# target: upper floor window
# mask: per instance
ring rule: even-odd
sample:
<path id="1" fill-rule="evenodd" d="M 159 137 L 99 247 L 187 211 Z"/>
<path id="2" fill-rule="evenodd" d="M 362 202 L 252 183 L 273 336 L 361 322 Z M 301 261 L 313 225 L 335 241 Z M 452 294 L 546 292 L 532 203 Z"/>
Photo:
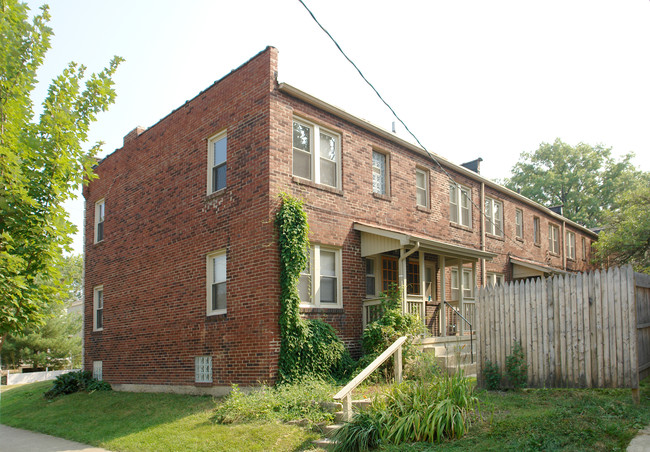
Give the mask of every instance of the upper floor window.
<path id="1" fill-rule="evenodd" d="M 207 275 L 208 279 L 207 290 L 207 315 L 225 314 L 227 310 L 227 304 L 226 300 L 227 296 L 227 260 L 225 250 L 218 252 L 207 254 Z"/>
<path id="2" fill-rule="evenodd" d="M 486 231 L 488 233 L 497 236 L 503 236 L 503 202 L 495 200 L 491 198 L 485 198 Z"/>
<path id="3" fill-rule="evenodd" d="M 566 258 L 571 259 L 575 260 L 576 256 L 576 252 L 575 233 L 570 231 L 566 231 L 566 235 L 565 239 L 566 245 Z"/>
<path id="4" fill-rule="evenodd" d="M 500 273 L 488 272 L 486 274 L 486 286 L 488 287 L 492 286 L 495 287 L 503 284 L 505 280 L 504 275 Z"/>
<path id="5" fill-rule="evenodd" d="M 429 207 L 429 172 L 418 168 L 416 171 L 416 201 L 417 205 L 427 208 Z"/>
<path id="6" fill-rule="evenodd" d="M 340 139 L 339 135 L 315 124 L 300 120 L 293 119 L 293 175 L 336 188 L 340 188 Z"/>
<path id="7" fill-rule="evenodd" d="M 516 238 L 523 239 L 523 212 L 522 210 L 517 208 L 515 211 Z"/>
<path id="8" fill-rule="evenodd" d="M 103 330 L 103 311 L 104 307 L 103 292 L 103 286 L 96 286 L 93 291 L 93 331 L 99 331 Z"/>
<path id="9" fill-rule="evenodd" d="M 208 193 L 213 193 L 226 187 L 227 159 L 227 135 L 225 131 L 213 137 L 208 140 Z"/>
<path id="10" fill-rule="evenodd" d="M 549 224 L 549 230 L 548 234 L 549 242 L 549 251 L 558 255 L 560 250 L 559 245 L 559 230 L 558 226 L 553 224 Z"/>
<path id="11" fill-rule="evenodd" d="M 388 166 L 388 155 L 374 150 L 372 152 L 372 175 L 373 193 L 384 195 L 388 195 L 389 191 Z"/>
<path id="12" fill-rule="evenodd" d="M 471 189 L 452 183 L 450 186 L 450 221 L 467 227 L 471 227 Z"/>
<path id="13" fill-rule="evenodd" d="M 319 245 L 313 245 L 310 251 L 310 255 L 308 264 L 301 274 L 299 281 L 299 293 L 302 306 L 329 308 L 333 308 L 342 307 L 341 262 L 341 256 L 340 249 L 330 248 L 323 247 Z"/>
<path id="14" fill-rule="evenodd" d="M 105 208 L 105 200 L 103 199 L 95 203 L 95 243 L 102 241 L 104 238 L 104 230 Z"/>
<path id="15" fill-rule="evenodd" d="M 587 249 L 586 238 L 584 237 L 581 238 L 582 257 L 583 260 L 587 260 L 588 256 L 587 255 Z"/>
<path id="16" fill-rule="evenodd" d="M 533 230 L 534 242 L 537 246 L 541 244 L 541 235 L 540 222 L 540 218 L 538 217 L 534 217 L 533 220 Z"/>

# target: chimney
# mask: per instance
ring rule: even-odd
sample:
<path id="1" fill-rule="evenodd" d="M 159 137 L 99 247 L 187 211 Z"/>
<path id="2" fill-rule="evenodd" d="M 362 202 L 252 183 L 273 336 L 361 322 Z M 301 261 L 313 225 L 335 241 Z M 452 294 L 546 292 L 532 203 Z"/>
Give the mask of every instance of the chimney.
<path id="1" fill-rule="evenodd" d="M 555 213 L 561 215 L 563 215 L 563 205 L 559 205 L 555 206 L 549 207 L 549 211 L 550 210 Z"/>
<path id="2" fill-rule="evenodd" d="M 480 164 L 483 160 L 483 159 L 479 157 L 478 159 L 468 162 L 461 164 L 461 166 L 466 168 L 478 174 L 480 174 Z"/>
<path id="3" fill-rule="evenodd" d="M 136 138 L 145 131 L 146 131 L 146 128 L 139 126 L 134 129 L 124 136 L 123 141 L 123 145 L 125 145 L 129 142 Z"/>

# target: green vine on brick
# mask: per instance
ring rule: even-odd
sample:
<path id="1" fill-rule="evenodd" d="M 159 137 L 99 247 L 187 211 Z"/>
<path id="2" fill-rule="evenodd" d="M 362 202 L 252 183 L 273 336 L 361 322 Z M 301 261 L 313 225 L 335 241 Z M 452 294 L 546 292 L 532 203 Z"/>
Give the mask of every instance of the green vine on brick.
<path id="1" fill-rule="evenodd" d="M 346 367 L 351 361 L 343 343 L 337 336 L 332 326 L 320 320 L 305 320 L 300 315 L 300 301 L 298 286 L 301 271 L 308 265 L 310 244 L 308 239 L 309 227 L 303 205 L 301 201 L 286 194 L 281 194 L 282 203 L 276 215 L 280 257 L 281 309 L 279 322 L 281 339 L 278 369 L 280 382 L 291 382 L 307 377 L 315 378 L 340 377 L 346 373 Z"/>

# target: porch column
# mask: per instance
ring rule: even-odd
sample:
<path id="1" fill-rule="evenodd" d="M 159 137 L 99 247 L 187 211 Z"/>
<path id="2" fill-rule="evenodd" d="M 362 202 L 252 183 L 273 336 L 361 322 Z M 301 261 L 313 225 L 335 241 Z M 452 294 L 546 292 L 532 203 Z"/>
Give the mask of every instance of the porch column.
<path id="1" fill-rule="evenodd" d="M 422 301 L 420 307 L 420 314 L 423 325 L 426 325 L 426 319 L 425 321 L 426 313 L 426 304 L 425 271 L 425 267 L 424 252 L 420 250 L 419 255 L 419 269 L 420 289 L 421 297 Z"/>
<path id="2" fill-rule="evenodd" d="M 464 279 L 463 270 L 463 263 L 462 259 L 459 259 L 458 270 L 458 282 L 459 292 L 458 305 L 457 309 L 462 315 L 463 309 L 464 287 L 463 281 Z M 458 335 L 462 335 L 464 330 L 464 322 L 461 318 L 457 318 L 456 329 L 457 327 L 456 334 Z"/>
<path id="3" fill-rule="evenodd" d="M 446 278 L 445 271 L 446 273 L 445 257 L 441 255 L 440 258 L 440 270 L 441 274 L 440 278 L 441 284 L 441 292 L 440 315 L 440 336 L 445 337 L 447 332 L 446 309 L 445 303 L 446 301 Z"/>
<path id="4" fill-rule="evenodd" d="M 398 277 L 399 287 L 402 292 L 402 313 L 406 313 L 407 309 L 406 298 L 407 298 L 406 269 L 405 250 L 403 246 L 400 250 L 400 258 L 398 261 Z"/>

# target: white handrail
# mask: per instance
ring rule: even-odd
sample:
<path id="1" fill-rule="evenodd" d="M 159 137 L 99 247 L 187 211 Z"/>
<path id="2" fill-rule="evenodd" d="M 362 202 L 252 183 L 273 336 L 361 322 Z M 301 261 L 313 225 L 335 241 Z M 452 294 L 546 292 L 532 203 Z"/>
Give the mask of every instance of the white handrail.
<path id="1" fill-rule="evenodd" d="M 343 388 L 333 397 L 336 401 L 344 399 L 343 407 L 344 417 L 348 422 L 351 418 L 352 414 L 351 399 L 351 392 L 360 384 L 375 370 L 391 356 L 396 353 L 395 366 L 395 381 L 399 383 L 402 379 L 402 357 L 401 348 L 408 336 L 403 336 L 399 338 Z"/>

